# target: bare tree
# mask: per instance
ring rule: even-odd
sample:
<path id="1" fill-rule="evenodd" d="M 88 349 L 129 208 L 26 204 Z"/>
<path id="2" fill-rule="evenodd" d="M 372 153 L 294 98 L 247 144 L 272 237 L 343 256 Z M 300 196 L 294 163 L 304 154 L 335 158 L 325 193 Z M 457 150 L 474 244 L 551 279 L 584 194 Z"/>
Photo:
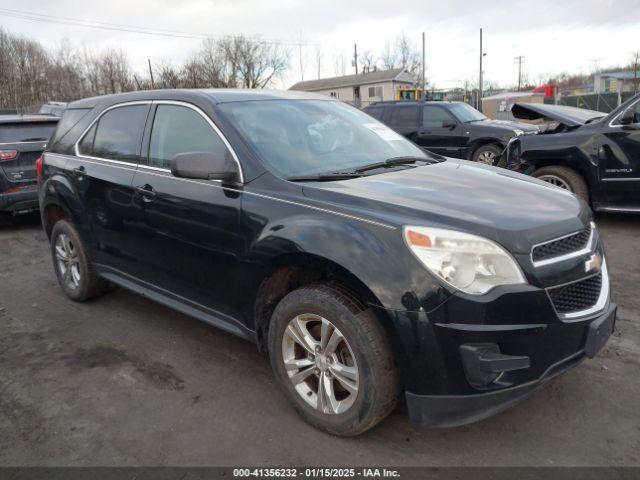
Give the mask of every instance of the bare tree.
<path id="1" fill-rule="evenodd" d="M 388 70 L 396 68 L 397 62 L 397 55 L 396 51 L 392 46 L 391 42 L 388 39 L 385 44 L 384 48 L 380 57 L 381 64 L 383 69 Z"/>
<path id="2" fill-rule="evenodd" d="M 308 60 L 308 52 L 306 47 L 304 43 L 302 32 L 299 32 L 298 39 L 297 48 L 296 50 L 298 62 L 300 70 L 300 75 L 301 81 L 304 81 L 305 72 L 306 72 Z"/>
<path id="3" fill-rule="evenodd" d="M 415 75 L 418 73 L 420 66 L 420 53 L 415 48 L 414 44 L 407 36 L 405 32 L 403 32 L 396 38 L 396 42 L 395 46 L 397 54 L 397 60 L 399 67 L 404 69 Z"/>
<path id="4" fill-rule="evenodd" d="M 321 78 L 322 70 L 323 50 L 322 47 L 318 45 L 318 46 L 315 47 L 315 65 L 316 69 L 317 77 L 319 80 Z"/>
<path id="5" fill-rule="evenodd" d="M 376 69 L 375 63 L 375 59 L 373 54 L 369 49 L 359 55 L 359 59 L 361 70 L 363 73 L 371 71 Z"/>
<path id="6" fill-rule="evenodd" d="M 334 72 L 335 76 L 344 76 L 346 73 L 347 61 L 344 53 L 339 53 L 333 55 Z"/>
<path id="7" fill-rule="evenodd" d="M 634 89 L 634 93 L 637 93 L 640 89 L 640 51 L 637 51 L 632 54 L 632 58 L 630 64 L 630 68 L 634 75 L 633 80 Z"/>

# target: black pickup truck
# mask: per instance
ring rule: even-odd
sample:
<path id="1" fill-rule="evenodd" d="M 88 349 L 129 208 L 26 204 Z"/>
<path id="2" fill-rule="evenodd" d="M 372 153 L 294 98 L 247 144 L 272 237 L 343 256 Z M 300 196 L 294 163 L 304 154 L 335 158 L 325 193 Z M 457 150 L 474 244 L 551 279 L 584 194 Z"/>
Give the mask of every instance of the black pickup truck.
<path id="1" fill-rule="evenodd" d="M 590 203 L 593 209 L 601 211 L 640 212 L 640 93 L 607 114 L 600 112 L 564 106 L 520 103 L 514 104 L 512 112 L 516 118 L 543 122 L 546 126 L 536 135 L 521 136 L 511 140 L 505 151 L 503 160 L 508 168 L 528 174 L 575 193 Z"/>
<path id="2" fill-rule="evenodd" d="M 38 209 L 38 202 L 36 180 L 36 161 L 41 155 L 60 118 L 50 115 L 0 115 L 0 215 L 12 215 Z"/>

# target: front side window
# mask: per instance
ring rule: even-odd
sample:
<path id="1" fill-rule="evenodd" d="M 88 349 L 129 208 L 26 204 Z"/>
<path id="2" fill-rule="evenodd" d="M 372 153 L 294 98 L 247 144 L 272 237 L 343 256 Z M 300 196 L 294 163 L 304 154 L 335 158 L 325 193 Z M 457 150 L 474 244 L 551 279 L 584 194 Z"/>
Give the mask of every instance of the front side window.
<path id="1" fill-rule="evenodd" d="M 132 163 L 138 162 L 141 140 L 148 109 L 148 105 L 130 105 L 115 108 L 104 113 L 93 127 L 88 131 L 80 142 L 79 147 L 80 154 L 105 159 L 109 159 Z"/>
<path id="2" fill-rule="evenodd" d="M 457 119 L 463 123 L 467 123 L 486 120 L 487 118 L 486 116 L 476 109 L 465 103 L 458 102 L 456 103 L 451 103 L 449 107 L 451 112 Z"/>
<path id="3" fill-rule="evenodd" d="M 316 100 L 271 100 L 262 101 L 231 102 L 218 106 L 226 117 L 269 167 L 284 178 L 298 176 L 315 175 L 349 170 L 396 157 L 416 157 L 427 160 L 427 154 L 405 138 L 361 111 L 341 102 Z"/>
<path id="4" fill-rule="evenodd" d="M 166 169 L 170 169 L 172 159 L 176 154 L 191 152 L 209 152 L 221 157 L 227 154 L 227 147 L 220 137 L 199 113 L 188 107 L 176 105 L 158 105 L 156 112 L 151 135 L 149 153 L 149 166 Z"/>
<path id="5" fill-rule="evenodd" d="M 444 109 L 436 106 L 425 106 L 423 112 L 423 126 L 429 128 L 441 128 L 448 123 L 455 122 L 454 118 Z"/>

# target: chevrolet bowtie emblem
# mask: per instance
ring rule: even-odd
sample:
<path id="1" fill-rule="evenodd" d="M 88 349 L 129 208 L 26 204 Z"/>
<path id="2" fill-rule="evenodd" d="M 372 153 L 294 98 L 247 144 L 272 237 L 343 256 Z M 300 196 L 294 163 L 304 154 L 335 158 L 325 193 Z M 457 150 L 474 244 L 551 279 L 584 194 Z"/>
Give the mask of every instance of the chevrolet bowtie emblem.
<path id="1" fill-rule="evenodd" d="M 593 254 L 589 259 L 585 261 L 585 272 L 589 272 L 593 270 L 597 271 L 601 271 L 600 270 L 602 266 L 602 259 L 601 255 L 597 254 Z"/>

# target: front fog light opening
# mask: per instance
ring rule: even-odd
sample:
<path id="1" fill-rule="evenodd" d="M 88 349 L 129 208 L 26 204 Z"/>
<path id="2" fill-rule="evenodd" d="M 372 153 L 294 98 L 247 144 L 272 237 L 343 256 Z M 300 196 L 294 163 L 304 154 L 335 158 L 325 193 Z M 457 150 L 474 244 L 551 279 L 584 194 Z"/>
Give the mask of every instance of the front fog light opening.
<path id="1" fill-rule="evenodd" d="M 498 345 L 494 343 L 482 343 L 478 344 L 462 344 L 459 349 L 466 376 L 471 386 L 475 388 L 486 388 L 498 382 L 505 372 L 529 368 L 530 366 L 530 360 L 528 356 L 508 355 L 502 354 Z"/>

